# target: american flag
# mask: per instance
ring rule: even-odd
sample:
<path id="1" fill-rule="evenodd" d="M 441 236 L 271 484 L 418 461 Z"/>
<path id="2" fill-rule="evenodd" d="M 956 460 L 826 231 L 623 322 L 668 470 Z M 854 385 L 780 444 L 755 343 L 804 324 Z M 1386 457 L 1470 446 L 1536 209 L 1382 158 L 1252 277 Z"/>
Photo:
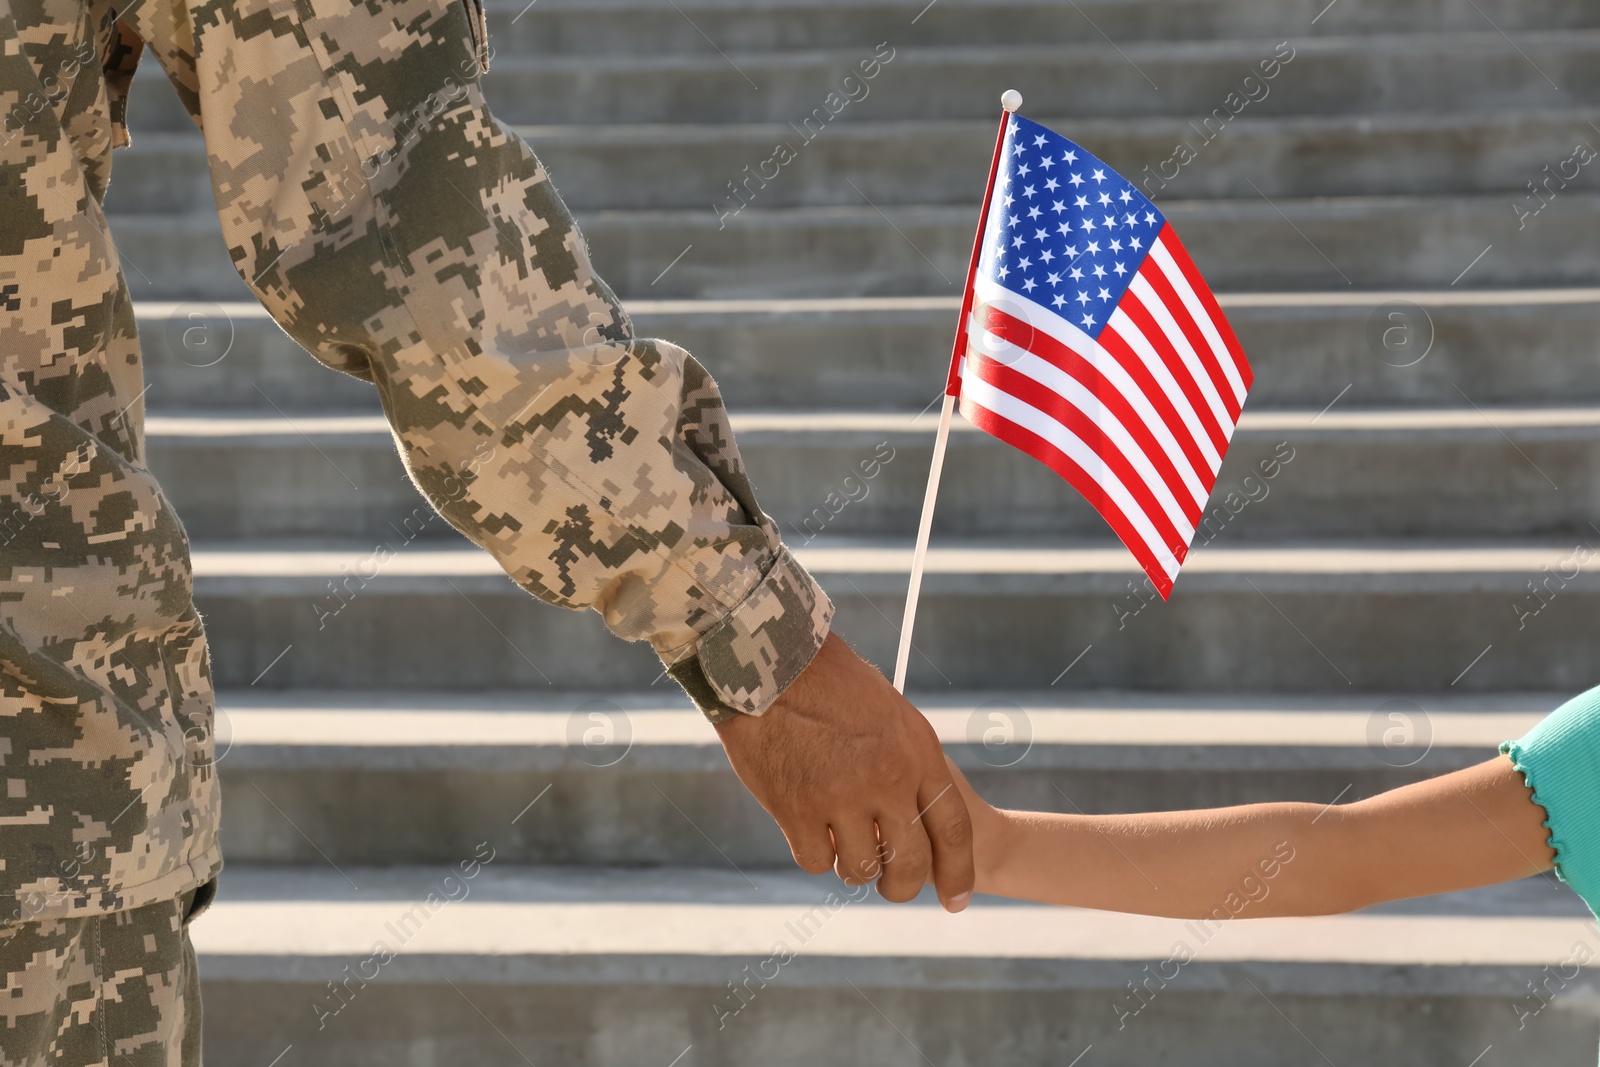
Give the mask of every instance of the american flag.
<path id="1" fill-rule="evenodd" d="M 948 389 L 967 421 L 1036 458 L 1072 484 L 1113 528 L 1165 600 L 1190 545 L 1254 376 L 1214 297 L 1162 213 L 1134 185 L 1065 137 L 1009 112 L 969 283 Z"/>

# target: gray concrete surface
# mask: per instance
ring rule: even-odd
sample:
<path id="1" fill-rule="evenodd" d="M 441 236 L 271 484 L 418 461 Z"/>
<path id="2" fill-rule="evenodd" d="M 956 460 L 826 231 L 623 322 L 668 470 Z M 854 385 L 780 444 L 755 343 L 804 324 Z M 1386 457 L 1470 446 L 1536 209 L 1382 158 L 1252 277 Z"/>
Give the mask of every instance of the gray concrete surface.
<path id="1" fill-rule="evenodd" d="M 1520 1031 L 1509 1009 L 1544 962 L 1589 935 L 1588 919 L 1549 904 L 1551 887 L 1537 882 L 1500 896 L 1487 916 L 1473 897 L 1437 900 L 1424 912 L 1243 923 L 1203 930 L 1186 923 L 980 901 L 954 920 L 928 900 L 899 908 L 841 897 L 829 907 L 826 880 L 767 870 L 521 871 L 496 860 L 470 880 L 442 881 L 446 869 L 241 871 L 195 936 L 213 1005 L 248 1022 L 208 1046 L 227 1063 L 288 1052 L 318 1061 L 375 1064 L 423 1054 L 451 1061 L 652 1064 L 679 1058 L 721 1065 L 759 1057 L 773 1063 L 989 1064 L 1003 1062 L 1150 1062 L 1181 1046 L 1185 1064 L 1320 1062 L 1408 1065 L 1465 1062 L 1488 1047 L 1545 1062 L 1575 1062 L 1593 1051 L 1592 1029 L 1579 1003 L 1593 997 L 1592 981 L 1575 982 Z M 1195 955 L 1133 1015 L 1127 987 L 1180 941 Z M 487 827 L 461 854 L 469 857 L 497 831 Z M 385 964 L 376 945 L 405 950 Z M 432 889 L 437 908 L 416 904 Z"/>
<path id="2" fill-rule="evenodd" d="M 1446 288 L 1467 275 L 1473 287 L 1586 286 L 1594 281 L 1591 248 L 1600 243 L 1600 194 L 1574 189 L 1555 199 L 1533 223 L 1520 229 L 1512 195 L 1355 197 L 1303 200 L 1173 201 L 1162 208 L 1215 289 L 1268 291 L 1343 288 Z M 724 227 L 711 209 L 579 213 L 596 262 L 622 297 L 703 298 L 815 297 L 944 294 L 957 292 L 971 253 L 972 210 L 941 206 L 876 206 L 863 202 L 849 207 L 773 209 L 750 207 Z M 210 216 L 141 214 L 111 217 L 135 293 L 160 278 L 161 295 L 180 299 L 239 300 L 246 296 L 215 236 L 216 222 Z"/>
<path id="3" fill-rule="evenodd" d="M 1197 545 L 1281 538 L 1433 536 L 1456 539 L 1530 535 L 1600 543 L 1600 460 L 1600 408 L 1472 408 L 1456 409 L 1246 413 L 1195 535 Z M 204 540 L 274 537 L 440 540 L 457 536 L 447 523 L 432 517 L 399 462 L 382 416 L 286 416 L 156 417 L 149 422 L 149 463 L 162 477 L 192 536 Z M 902 536 L 918 522 L 932 452 L 936 413 L 746 412 L 733 423 L 764 508 L 793 540 L 803 545 L 822 535 Z M 1026 536 L 1100 539 L 1106 525 L 1070 486 L 1042 464 L 1018 461 L 1017 451 L 962 422 L 952 435 L 934 529 L 941 537 Z M 1497 506 L 1484 507 L 1484 493 L 1492 487 Z"/>
<path id="4" fill-rule="evenodd" d="M 501 693 L 273 692 L 257 688 L 223 693 L 219 767 L 228 814 L 223 845 L 234 864 L 451 863 L 464 837 L 539 797 L 538 816 L 507 825 L 495 845 L 507 863 L 781 867 L 788 853 L 774 825 L 736 781 L 711 729 L 670 693 L 506 691 Z M 1167 809 L 1295 799 L 1316 803 L 1345 802 L 1488 758 L 1501 741 L 1520 735 L 1563 698 L 1554 694 L 1187 695 L 989 691 L 917 694 L 951 756 L 989 799 L 1006 806 L 1071 812 Z"/>
<path id="5" fill-rule="evenodd" d="M 1289 293 L 1221 293 L 1221 302 L 1257 373 L 1248 410 L 1280 407 L 1321 409 L 1336 399 L 1341 407 L 1460 407 L 1467 401 L 1489 406 L 1600 401 L 1600 289 L 1478 291 L 1447 289 L 1422 291 Z M 925 296 L 802 300 L 630 301 L 628 306 L 640 335 L 675 339 L 714 369 L 732 410 L 923 410 L 940 390 L 926 379 L 946 358 L 958 306 L 955 297 Z M 137 303 L 153 412 L 196 415 L 229 411 L 379 411 L 375 395 L 364 383 L 317 368 L 254 304 L 162 301 Z M 1392 352 L 1383 344 L 1382 331 L 1399 325 Z"/>

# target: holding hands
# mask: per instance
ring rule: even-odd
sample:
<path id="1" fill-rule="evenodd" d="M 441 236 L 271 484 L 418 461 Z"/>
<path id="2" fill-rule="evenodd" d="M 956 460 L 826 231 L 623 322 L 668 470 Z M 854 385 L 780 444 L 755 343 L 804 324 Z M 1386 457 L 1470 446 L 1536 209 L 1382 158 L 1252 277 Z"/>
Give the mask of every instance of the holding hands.
<path id="1" fill-rule="evenodd" d="M 759 717 L 741 716 L 717 725 L 719 735 L 737 776 L 784 831 L 796 864 L 811 873 L 823 873 L 832 866 L 847 884 L 858 885 L 876 879 L 880 893 L 890 901 L 910 901 L 929 881 L 936 886 L 941 904 L 956 913 L 968 905 L 974 883 L 971 821 L 931 725 L 877 670 L 857 656 L 841 638 L 831 633 L 813 661 L 767 712 Z"/>

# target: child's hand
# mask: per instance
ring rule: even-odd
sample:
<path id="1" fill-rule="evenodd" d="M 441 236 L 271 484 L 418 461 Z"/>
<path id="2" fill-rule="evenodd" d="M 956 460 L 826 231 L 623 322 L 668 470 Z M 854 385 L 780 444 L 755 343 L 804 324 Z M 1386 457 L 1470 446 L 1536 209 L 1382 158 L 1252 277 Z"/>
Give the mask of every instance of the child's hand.
<path id="1" fill-rule="evenodd" d="M 958 767 L 946 755 L 945 759 L 949 771 L 962 797 L 971 821 L 973 833 L 973 853 L 976 877 L 976 890 L 980 892 L 994 892 L 1005 851 L 1008 825 L 1007 813 L 995 808 L 978 796 Z"/>

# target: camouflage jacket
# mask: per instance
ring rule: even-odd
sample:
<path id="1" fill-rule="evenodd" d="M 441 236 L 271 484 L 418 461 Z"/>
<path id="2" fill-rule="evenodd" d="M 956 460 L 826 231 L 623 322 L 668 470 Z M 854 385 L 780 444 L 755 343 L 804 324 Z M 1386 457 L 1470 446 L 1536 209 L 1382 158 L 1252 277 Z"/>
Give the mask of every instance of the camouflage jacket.
<path id="1" fill-rule="evenodd" d="M 120 910 L 178 894 L 219 868 L 208 649 L 193 605 L 187 536 L 144 463 L 141 366 L 132 305 L 101 207 L 113 146 L 126 142 L 123 101 L 143 48 L 158 59 L 203 134 L 223 233 L 238 272 L 279 324 L 323 364 L 374 383 L 411 477 L 444 517 L 487 551 L 529 592 L 553 604 L 597 611 L 620 638 L 648 641 L 708 717 L 761 713 L 809 662 L 826 633 L 832 607 L 757 506 L 713 379 L 681 347 L 636 337 L 617 299 L 592 270 L 582 238 L 534 154 L 488 112 L 477 82 L 489 59 L 479 0 L 0 0 L 0 684 L 0 921 Z"/>

